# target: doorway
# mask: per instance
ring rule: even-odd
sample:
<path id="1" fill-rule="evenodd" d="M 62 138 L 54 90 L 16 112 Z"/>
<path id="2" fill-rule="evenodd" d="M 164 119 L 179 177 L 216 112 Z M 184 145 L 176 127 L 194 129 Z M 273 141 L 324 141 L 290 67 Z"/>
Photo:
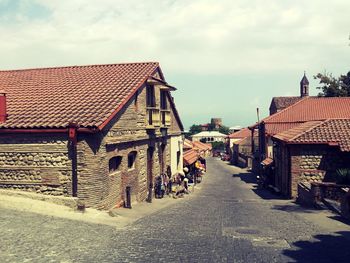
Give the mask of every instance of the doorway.
<path id="1" fill-rule="evenodd" d="M 147 150 L 147 179 L 148 195 L 146 201 L 148 202 L 152 202 L 153 188 L 153 163 L 154 151 L 154 147 L 149 147 Z"/>

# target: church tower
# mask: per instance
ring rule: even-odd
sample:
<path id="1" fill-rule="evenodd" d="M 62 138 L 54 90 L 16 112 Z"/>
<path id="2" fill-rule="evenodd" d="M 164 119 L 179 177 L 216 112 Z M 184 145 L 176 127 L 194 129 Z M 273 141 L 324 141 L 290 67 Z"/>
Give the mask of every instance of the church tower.
<path id="1" fill-rule="evenodd" d="M 300 82 L 300 95 L 301 97 L 305 97 L 309 96 L 309 82 L 305 74 L 305 73 L 304 71 L 304 75 Z"/>

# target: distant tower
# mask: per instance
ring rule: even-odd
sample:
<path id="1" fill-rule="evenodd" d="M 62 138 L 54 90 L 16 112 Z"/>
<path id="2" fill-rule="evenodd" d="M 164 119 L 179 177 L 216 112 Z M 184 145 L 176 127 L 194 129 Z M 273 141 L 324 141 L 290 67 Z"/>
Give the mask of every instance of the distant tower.
<path id="1" fill-rule="evenodd" d="M 305 97 L 309 96 L 309 82 L 305 74 L 305 73 L 304 71 L 304 75 L 300 82 L 300 95 L 301 97 Z"/>
<path id="2" fill-rule="evenodd" d="M 215 128 L 217 129 L 221 127 L 222 125 L 222 119 L 220 118 L 212 118 L 211 120 L 211 124 L 214 125 Z"/>

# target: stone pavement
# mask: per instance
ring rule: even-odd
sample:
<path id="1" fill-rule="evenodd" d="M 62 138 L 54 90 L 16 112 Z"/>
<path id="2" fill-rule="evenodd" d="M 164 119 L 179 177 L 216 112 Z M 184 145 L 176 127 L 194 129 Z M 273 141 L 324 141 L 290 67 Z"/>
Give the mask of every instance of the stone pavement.
<path id="1" fill-rule="evenodd" d="M 139 212 L 124 211 L 134 218 L 129 224 L 120 225 L 114 224 L 103 225 L 103 220 L 86 222 L 76 219 L 72 220 L 67 217 L 59 218 L 55 215 L 34 213 L 0 205 L 0 262 L 171 262 L 349 262 L 350 226 L 341 222 L 337 216 L 325 211 L 306 210 L 288 200 L 279 199 L 265 191 L 254 189 L 254 176 L 244 170 L 230 166 L 218 159 L 208 159 L 208 172 L 205 176 L 200 190 L 185 198 L 176 200 L 168 199 L 154 204 L 135 207 Z M 122 214 L 111 220 L 117 220 L 128 215 Z M 150 211 L 141 213 L 145 209 Z"/>

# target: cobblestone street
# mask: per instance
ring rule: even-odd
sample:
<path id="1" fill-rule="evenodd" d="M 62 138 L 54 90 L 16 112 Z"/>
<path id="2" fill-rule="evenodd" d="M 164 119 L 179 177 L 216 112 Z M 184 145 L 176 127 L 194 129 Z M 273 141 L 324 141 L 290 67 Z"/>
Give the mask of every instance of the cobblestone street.
<path id="1" fill-rule="evenodd" d="M 264 191 L 260 192 L 254 188 L 252 175 L 217 159 L 208 159 L 208 170 L 200 187 L 192 196 L 145 217 L 121 229 L 104 225 L 92 224 L 0 208 L 0 262 L 7 262 L 350 262 L 350 232 L 345 230 L 341 232 L 325 227 L 316 222 L 312 223 L 312 218 L 317 218 L 312 210 L 305 210 L 287 200 L 278 199 Z M 337 224 L 336 216 L 329 221 Z"/>

